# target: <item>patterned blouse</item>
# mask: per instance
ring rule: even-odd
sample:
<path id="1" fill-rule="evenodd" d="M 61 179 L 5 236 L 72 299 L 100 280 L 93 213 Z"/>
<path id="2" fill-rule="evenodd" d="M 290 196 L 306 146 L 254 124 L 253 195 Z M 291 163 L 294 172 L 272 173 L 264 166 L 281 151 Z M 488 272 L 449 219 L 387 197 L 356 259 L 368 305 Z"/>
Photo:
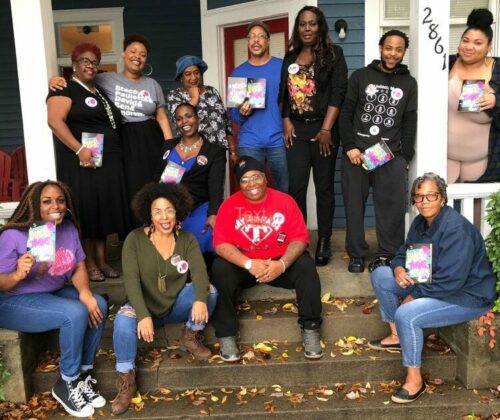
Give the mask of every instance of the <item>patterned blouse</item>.
<path id="1" fill-rule="evenodd" d="M 227 138 L 227 134 L 232 134 L 232 127 L 220 95 L 216 89 L 210 86 L 205 86 L 205 90 L 200 96 L 199 102 L 197 106 L 197 111 L 199 119 L 199 132 L 202 133 L 209 142 L 217 144 L 227 148 L 228 147 Z M 170 118 L 172 122 L 172 127 L 176 128 L 174 115 L 175 109 L 182 103 L 189 102 L 191 98 L 185 90 L 181 88 L 177 88 L 168 92 L 166 99 L 166 106 Z"/>

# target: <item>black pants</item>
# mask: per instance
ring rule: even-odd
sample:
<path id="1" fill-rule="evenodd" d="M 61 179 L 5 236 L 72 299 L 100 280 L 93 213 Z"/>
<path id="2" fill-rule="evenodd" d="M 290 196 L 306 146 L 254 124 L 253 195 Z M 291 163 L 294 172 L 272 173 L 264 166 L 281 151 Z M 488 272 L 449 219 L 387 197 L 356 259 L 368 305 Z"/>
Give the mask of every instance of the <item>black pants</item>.
<path id="1" fill-rule="evenodd" d="M 238 315 L 234 304 L 239 290 L 257 285 L 256 279 L 248 271 L 233 264 L 224 259 L 217 257 L 212 266 L 211 282 L 218 291 L 218 297 L 216 309 L 211 318 L 215 328 L 215 333 L 217 337 L 237 336 L 239 330 Z M 271 282 L 266 284 L 271 286 L 289 289 L 295 289 L 297 298 L 299 315 L 298 321 L 303 329 L 318 329 L 321 324 L 321 286 L 318 274 L 313 260 L 308 253 L 304 252 L 284 273 Z"/>
<path id="2" fill-rule="evenodd" d="M 342 187 L 346 217 L 346 249 L 350 257 L 365 257 L 368 249 L 368 245 L 365 239 L 364 222 L 365 206 L 370 186 L 372 186 L 378 246 L 376 256 L 392 256 L 404 242 L 407 175 L 407 164 L 404 158 L 397 156 L 391 161 L 369 173 L 360 166 L 352 165 L 345 153 L 342 157 Z"/>
<path id="3" fill-rule="evenodd" d="M 293 145 L 287 149 L 287 154 L 289 178 L 289 193 L 296 201 L 306 221 L 307 221 L 307 208 L 306 201 L 310 172 L 312 167 L 316 198 L 316 207 L 318 226 L 318 236 L 327 238 L 331 237 L 335 205 L 334 186 L 334 173 L 338 147 L 333 147 L 331 156 L 320 156 L 319 141 L 309 141 L 317 134 L 321 127 L 321 121 L 310 124 L 292 120 L 295 128 L 296 138 L 293 139 Z"/>

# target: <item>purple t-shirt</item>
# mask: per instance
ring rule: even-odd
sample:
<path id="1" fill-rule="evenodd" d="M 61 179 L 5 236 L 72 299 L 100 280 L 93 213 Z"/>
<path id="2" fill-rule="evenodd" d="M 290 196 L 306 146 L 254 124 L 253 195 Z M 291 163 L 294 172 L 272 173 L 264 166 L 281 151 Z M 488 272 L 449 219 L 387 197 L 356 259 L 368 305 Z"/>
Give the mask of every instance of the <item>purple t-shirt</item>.
<path id="1" fill-rule="evenodd" d="M 76 264 L 85 260 L 85 254 L 82 248 L 77 229 L 71 221 L 64 220 L 56 229 L 56 254 L 54 262 L 44 264 L 36 262 L 27 277 L 18 283 L 18 285 L 7 293 L 19 295 L 31 293 L 52 292 L 56 291 L 63 287 L 65 283 L 71 279 Z M 15 229 L 9 229 L 0 234 L 0 273 L 5 274 L 14 272 L 17 267 L 17 259 L 26 252 L 26 248 L 28 237 L 28 232 Z"/>

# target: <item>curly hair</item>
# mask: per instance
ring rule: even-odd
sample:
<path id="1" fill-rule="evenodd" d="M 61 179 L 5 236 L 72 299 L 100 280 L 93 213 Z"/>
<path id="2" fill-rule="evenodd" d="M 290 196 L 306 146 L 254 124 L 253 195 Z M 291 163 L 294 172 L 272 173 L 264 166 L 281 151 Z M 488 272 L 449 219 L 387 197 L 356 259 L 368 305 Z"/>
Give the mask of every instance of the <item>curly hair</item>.
<path id="1" fill-rule="evenodd" d="M 434 182 L 438 189 L 440 194 L 443 198 L 445 205 L 448 201 L 447 192 L 447 185 L 445 180 L 440 176 L 435 173 L 431 172 L 427 172 L 420 176 L 415 179 L 413 183 L 410 191 L 410 195 L 412 204 L 416 204 L 413 198 L 415 194 L 417 189 L 420 188 L 423 183 L 427 181 Z"/>
<path id="2" fill-rule="evenodd" d="M 318 7 L 312 6 L 304 6 L 298 13 L 295 19 L 294 25 L 291 37 L 289 41 L 289 52 L 300 52 L 304 46 L 299 34 L 299 24 L 301 15 L 303 12 L 310 11 L 316 15 L 318 26 L 318 36 L 316 44 L 312 47 L 312 51 L 320 66 L 324 66 L 332 62 L 335 57 L 332 40 L 330 39 L 328 25 L 324 14 Z"/>
<path id="3" fill-rule="evenodd" d="M 40 209 L 41 205 L 41 194 L 44 188 L 48 186 L 53 186 L 57 187 L 63 192 L 66 202 L 66 213 L 65 218 L 70 218 L 79 231 L 79 225 L 76 218 L 76 211 L 73 203 L 73 199 L 71 191 L 67 185 L 59 181 L 49 180 L 43 182 L 39 181 L 31 184 L 26 188 L 21 197 L 19 203 L 7 224 L 0 228 L 0 232 L 9 229 L 27 230 L 37 221 L 41 219 Z"/>
<path id="4" fill-rule="evenodd" d="M 99 62 L 101 61 L 101 51 L 98 46 L 92 43 L 81 43 L 74 48 L 72 52 L 71 57 L 72 62 L 76 62 L 79 56 L 88 51 L 88 52 L 92 52 L 96 57 Z"/>
<path id="5" fill-rule="evenodd" d="M 136 33 L 132 33 L 127 35 L 126 35 L 123 41 L 123 51 L 125 51 L 129 45 L 130 45 L 135 42 L 137 42 L 143 44 L 148 54 L 151 46 L 150 42 L 144 35 Z"/>
<path id="6" fill-rule="evenodd" d="M 409 38 L 406 33 L 396 29 L 392 29 L 383 34 L 379 40 L 379 46 L 382 47 L 387 37 L 392 36 L 397 36 L 402 37 L 405 43 L 405 50 L 408 49 L 409 45 Z"/>
<path id="7" fill-rule="evenodd" d="M 196 118 L 199 119 L 196 107 L 192 105 L 193 104 L 186 102 L 182 102 L 184 103 L 181 103 L 175 108 L 174 113 L 174 119 L 175 117 L 176 111 L 182 107 L 186 107 L 190 108 L 193 112 Z"/>
<path id="8" fill-rule="evenodd" d="M 488 44 L 491 44 L 493 37 L 493 32 L 491 26 L 493 22 L 493 16 L 490 10 L 483 8 L 478 9 L 473 9 L 468 16 L 467 21 L 467 29 L 463 32 L 462 37 L 471 29 L 479 30 L 484 33 L 488 40 Z"/>
<path id="9" fill-rule="evenodd" d="M 148 183 L 141 188 L 136 194 L 132 200 L 131 206 L 134 213 L 137 218 L 146 225 L 152 224 L 151 213 L 151 206 L 154 201 L 159 198 L 163 198 L 172 203 L 176 211 L 176 217 L 178 221 L 182 222 L 186 217 L 190 211 L 193 205 L 193 199 L 185 187 L 179 184 L 152 183 Z"/>

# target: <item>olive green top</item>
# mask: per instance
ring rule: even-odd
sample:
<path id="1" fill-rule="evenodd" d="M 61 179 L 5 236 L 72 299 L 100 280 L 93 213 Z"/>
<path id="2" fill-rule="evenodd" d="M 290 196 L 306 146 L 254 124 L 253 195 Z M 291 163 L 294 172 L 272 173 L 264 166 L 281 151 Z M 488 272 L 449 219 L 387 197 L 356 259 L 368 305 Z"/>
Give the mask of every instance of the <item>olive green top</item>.
<path id="1" fill-rule="evenodd" d="M 125 290 L 128 298 L 135 310 L 138 321 L 152 315 L 160 317 L 166 314 L 174 303 L 178 294 L 187 282 L 191 279 L 195 292 L 195 301 L 200 301 L 206 303 L 209 291 L 209 283 L 205 263 L 196 238 L 188 232 L 180 231 L 175 246 L 172 256 L 165 261 L 141 227 L 130 232 L 124 243 L 122 253 L 122 265 Z M 164 285 L 159 284 L 159 269 L 162 276 L 166 273 Z"/>

